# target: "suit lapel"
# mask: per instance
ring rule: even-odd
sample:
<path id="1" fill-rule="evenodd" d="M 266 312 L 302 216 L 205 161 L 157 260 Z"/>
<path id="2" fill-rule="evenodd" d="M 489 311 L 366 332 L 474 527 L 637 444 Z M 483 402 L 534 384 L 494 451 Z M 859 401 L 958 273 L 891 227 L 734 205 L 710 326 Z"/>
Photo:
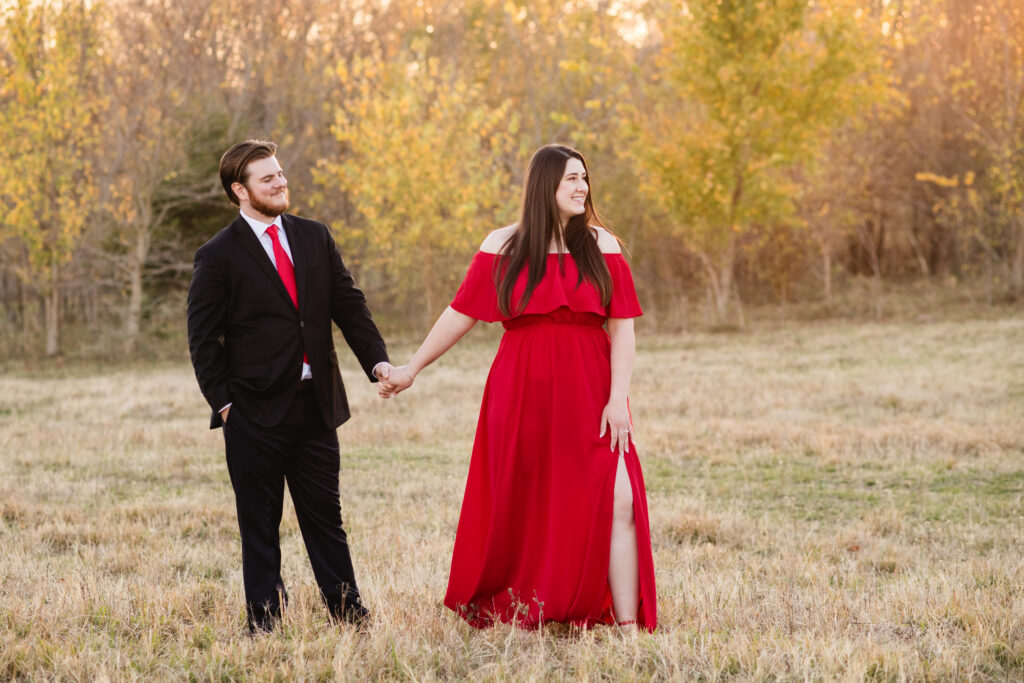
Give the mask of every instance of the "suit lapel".
<path id="1" fill-rule="evenodd" d="M 271 281 L 273 286 L 290 306 L 292 305 L 291 299 L 274 265 L 250 226 L 240 215 L 232 224 L 232 229 L 243 248 Z M 291 233 L 287 233 L 290 241 Z"/>
<path id="2" fill-rule="evenodd" d="M 281 218 L 292 256 L 297 292 L 298 308 L 300 312 L 304 310 L 305 302 L 305 295 L 307 288 L 307 280 L 308 266 L 303 231 L 299 229 L 293 217 L 287 214 L 282 214 Z"/>

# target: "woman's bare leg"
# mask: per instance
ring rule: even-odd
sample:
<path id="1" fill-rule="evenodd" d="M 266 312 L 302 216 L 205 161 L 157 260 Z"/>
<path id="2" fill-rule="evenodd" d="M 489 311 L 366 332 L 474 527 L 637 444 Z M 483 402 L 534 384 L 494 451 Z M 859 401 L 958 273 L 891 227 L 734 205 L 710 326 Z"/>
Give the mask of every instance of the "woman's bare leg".
<path id="1" fill-rule="evenodd" d="M 614 488 L 614 502 L 609 565 L 609 584 L 612 595 L 613 608 L 616 620 L 620 622 L 631 621 L 637 618 L 639 599 L 638 558 L 632 489 L 624 458 L 620 454 L 618 462 Z"/>

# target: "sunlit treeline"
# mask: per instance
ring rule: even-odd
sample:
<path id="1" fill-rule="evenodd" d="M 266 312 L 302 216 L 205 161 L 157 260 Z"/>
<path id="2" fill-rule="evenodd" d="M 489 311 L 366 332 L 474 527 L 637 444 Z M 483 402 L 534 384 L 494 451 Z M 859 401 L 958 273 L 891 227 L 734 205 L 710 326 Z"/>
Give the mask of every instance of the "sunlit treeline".
<path id="1" fill-rule="evenodd" d="M 921 0 L 860 2 L 852 0 L 579 0 L 575 2 L 495 0 L 297 0 L 269 5 L 251 0 L 11 0 L 0 4 L 0 328 L 8 349 L 62 351 L 61 329 L 84 331 L 96 346 L 132 345 L 145 335 L 179 334 L 192 252 L 233 216 L 216 177 L 217 158 L 230 143 L 250 136 L 276 140 L 290 183 L 294 211 L 328 221 L 377 314 L 391 328 L 421 329 L 451 297 L 476 247 L 490 229 L 515 221 L 524 166 L 536 146 L 558 140 L 578 147 L 589 160 L 595 201 L 606 222 L 626 243 L 651 324 L 667 329 L 685 326 L 690 318 L 741 321 L 744 303 L 803 301 L 827 304 L 856 281 L 902 283 L 910 279 L 983 280 L 1000 296 L 1024 290 L 1024 10 L 1018 0 Z"/>

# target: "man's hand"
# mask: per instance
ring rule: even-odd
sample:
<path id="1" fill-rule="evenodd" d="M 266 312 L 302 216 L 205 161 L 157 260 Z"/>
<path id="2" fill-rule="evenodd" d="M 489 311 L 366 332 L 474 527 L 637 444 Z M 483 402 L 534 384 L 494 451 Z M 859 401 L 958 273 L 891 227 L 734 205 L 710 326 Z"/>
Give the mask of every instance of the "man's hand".
<path id="1" fill-rule="evenodd" d="M 379 394 L 381 398 L 390 398 L 410 387 L 414 381 L 414 377 L 409 371 L 407 366 L 402 366 L 398 367 L 390 367 L 387 378 L 382 378 L 379 387 Z"/>
<path id="2" fill-rule="evenodd" d="M 390 363 L 385 361 L 377 364 L 373 370 L 374 375 L 377 377 L 378 381 L 382 381 L 387 380 L 391 372 L 394 368 Z"/>
<path id="3" fill-rule="evenodd" d="M 226 424 L 231 407 L 230 404 L 220 411 L 220 415 L 224 424 Z"/>

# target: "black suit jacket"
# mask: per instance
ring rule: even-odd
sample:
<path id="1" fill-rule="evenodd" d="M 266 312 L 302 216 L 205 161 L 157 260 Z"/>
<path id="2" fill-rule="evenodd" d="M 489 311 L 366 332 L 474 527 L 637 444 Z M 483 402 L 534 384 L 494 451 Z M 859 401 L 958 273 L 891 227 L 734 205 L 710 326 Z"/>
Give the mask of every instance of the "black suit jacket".
<path id="1" fill-rule="evenodd" d="M 331 321 L 337 324 L 371 382 L 376 380 L 371 371 L 377 363 L 388 360 L 385 344 L 367 306 L 363 292 L 357 288 L 326 225 L 285 213 L 281 218 L 293 258 L 299 309 L 295 308 L 277 272 L 248 223 L 240 216 L 196 251 L 187 304 L 188 339 L 192 361 L 201 391 L 213 410 L 211 429 L 223 425 L 218 411 L 227 404 L 257 424 L 272 427 L 281 420 L 293 400 L 300 377 L 304 350 L 308 356 L 316 395 L 326 426 L 334 428 L 348 420 L 350 412 L 333 342 Z"/>

